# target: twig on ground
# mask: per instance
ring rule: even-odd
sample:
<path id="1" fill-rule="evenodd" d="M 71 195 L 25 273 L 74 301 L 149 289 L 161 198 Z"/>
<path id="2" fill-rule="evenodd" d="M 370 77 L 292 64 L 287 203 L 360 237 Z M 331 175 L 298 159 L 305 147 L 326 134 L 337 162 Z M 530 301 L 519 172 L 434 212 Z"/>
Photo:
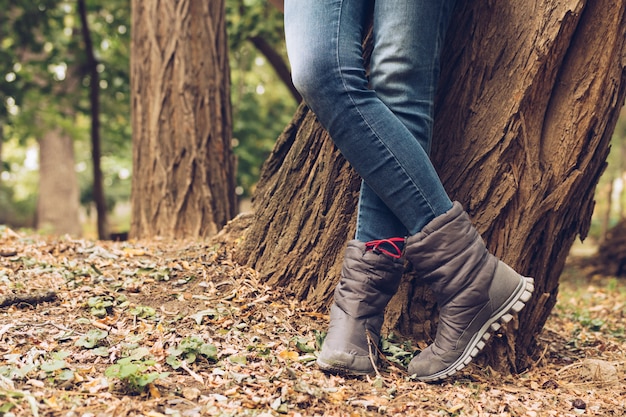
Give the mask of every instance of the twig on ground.
<path id="1" fill-rule="evenodd" d="M 379 351 L 377 346 L 374 345 L 369 330 L 366 330 L 366 334 L 368 343 L 369 356 L 370 360 L 378 378 L 381 378 L 381 375 L 376 365 L 377 359 L 372 350 L 372 346 L 376 346 L 375 347 L 377 352 L 376 355 L 378 355 Z"/>
<path id="2" fill-rule="evenodd" d="M 204 384 L 204 381 L 202 377 L 189 368 L 185 361 L 182 361 L 181 366 L 181 368 L 188 372 L 196 381 L 202 384 Z"/>
<path id="3" fill-rule="evenodd" d="M 48 291 L 44 293 L 28 294 L 8 295 L 0 298 L 0 307 L 6 307 L 12 305 L 27 304 L 32 305 L 39 304 L 45 302 L 50 302 L 56 300 L 57 296 L 56 292 L 52 291 Z"/>

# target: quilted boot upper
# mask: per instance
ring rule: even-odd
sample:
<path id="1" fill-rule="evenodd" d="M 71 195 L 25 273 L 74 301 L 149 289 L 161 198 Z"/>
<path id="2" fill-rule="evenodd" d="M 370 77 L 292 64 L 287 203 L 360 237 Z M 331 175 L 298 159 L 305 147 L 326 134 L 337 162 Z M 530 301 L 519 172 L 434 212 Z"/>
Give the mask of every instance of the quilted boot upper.
<path id="1" fill-rule="evenodd" d="M 413 265 L 418 275 L 429 283 L 437 299 L 440 311 L 435 342 L 413 359 L 408 372 L 422 380 L 437 380 L 452 375 L 471 361 L 484 346 L 490 335 L 489 330 L 497 330 L 498 321 L 508 321 L 511 317 L 509 312 L 521 310 L 533 291 L 533 281 L 518 274 L 488 252 L 482 239 L 471 223 L 469 217 L 459 203 L 455 202 L 451 210 L 435 219 L 420 232 L 406 240 L 405 256 Z"/>
<path id="2" fill-rule="evenodd" d="M 385 307 L 398 288 L 404 268 L 403 261 L 376 250 L 372 250 L 363 242 L 352 240 L 347 244 L 340 280 L 335 290 L 333 303 L 330 313 L 330 325 L 317 364 L 324 370 L 358 375 L 374 373 L 372 361 L 376 356 L 376 350 L 379 341 Z M 373 357 L 370 356 L 370 351 L 374 353 Z"/>

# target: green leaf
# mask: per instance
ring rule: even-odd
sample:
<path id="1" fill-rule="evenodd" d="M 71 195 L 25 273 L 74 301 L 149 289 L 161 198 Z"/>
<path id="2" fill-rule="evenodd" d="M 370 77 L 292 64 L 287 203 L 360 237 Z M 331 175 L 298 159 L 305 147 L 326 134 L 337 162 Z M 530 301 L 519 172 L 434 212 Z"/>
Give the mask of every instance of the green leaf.
<path id="1" fill-rule="evenodd" d="M 62 350 L 60 351 L 55 351 L 51 353 L 51 357 L 54 359 L 58 359 L 61 360 L 66 358 L 70 356 L 71 355 L 70 352 Z"/>
<path id="2" fill-rule="evenodd" d="M 166 358 L 166 363 L 170 365 L 172 368 L 176 370 L 180 368 L 182 364 L 182 361 L 180 360 L 175 356 L 174 356 L 171 355 Z"/>
<path id="3" fill-rule="evenodd" d="M 188 352 L 185 356 L 185 358 L 186 362 L 190 364 L 196 361 L 197 356 L 195 352 Z"/>
<path id="4" fill-rule="evenodd" d="M 380 344 L 381 346 L 381 350 L 388 360 L 404 367 L 408 366 L 408 364 L 414 355 L 410 344 L 405 343 L 403 344 L 398 344 L 394 343 L 393 335 L 390 335 L 389 338 L 381 338 Z"/>
<path id="5" fill-rule="evenodd" d="M 166 377 L 170 374 L 166 372 L 164 373 L 151 372 L 153 373 L 144 374 L 140 375 L 136 380 L 136 382 L 140 387 L 144 387 L 153 382 L 157 379 Z"/>
<path id="6" fill-rule="evenodd" d="M 123 363 L 125 364 L 121 364 L 119 369 L 118 376 L 121 379 L 127 378 L 132 375 L 136 374 L 145 369 L 145 366 L 135 363 Z"/>
<path id="7" fill-rule="evenodd" d="M 6 403 L 0 405 L 0 415 L 9 412 L 12 408 L 16 407 L 14 406 L 16 405 L 10 402 L 6 402 Z"/>
<path id="8" fill-rule="evenodd" d="M 109 355 L 108 348 L 104 346 L 100 346 L 95 348 L 91 351 L 94 355 L 105 357 L 106 357 Z"/>
<path id="9" fill-rule="evenodd" d="M 107 315 L 113 305 L 113 301 L 108 297 L 94 296 L 96 297 L 90 297 L 87 302 L 87 305 L 90 309 L 91 314 L 97 317 L 103 317 Z"/>
<path id="10" fill-rule="evenodd" d="M 188 363 L 194 363 L 199 355 L 203 356 L 209 360 L 217 361 L 217 348 L 213 345 L 205 342 L 202 338 L 194 336 L 190 336 L 185 338 L 184 338 L 175 346 L 170 346 L 168 349 L 169 356 L 165 361 L 175 369 L 178 369 L 181 365 L 183 359 Z"/>
<path id="11" fill-rule="evenodd" d="M 69 369 L 65 369 L 56 377 L 60 380 L 65 381 L 69 381 L 74 379 L 74 371 L 73 371 Z"/>
<path id="12" fill-rule="evenodd" d="M 233 355 L 229 357 L 229 361 L 232 363 L 236 364 L 245 365 L 247 364 L 247 359 L 245 356 L 241 356 Z"/>
<path id="13" fill-rule="evenodd" d="M 170 346 L 168 349 L 168 354 L 169 352 L 170 356 L 176 357 L 179 356 L 184 353 L 184 349 L 182 349 L 178 346 Z"/>
<path id="14" fill-rule="evenodd" d="M 124 358 L 124 359 L 133 360 L 140 360 L 150 355 L 150 350 L 146 347 L 140 347 L 138 348 L 133 350 L 128 358 Z M 151 361 L 143 360 L 145 361 L 143 362 L 153 362 Z"/>
<path id="15" fill-rule="evenodd" d="M 147 318 L 152 317 L 156 315 L 156 311 L 154 308 L 147 306 L 138 306 L 131 309 L 130 312 L 132 315 L 141 318 Z"/>
<path id="16" fill-rule="evenodd" d="M 315 346 L 317 351 L 321 350 L 322 345 L 324 340 L 326 336 L 326 332 L 321 332 L 317 330 L 314 330 L 315 342 Z"/>
<path id="17" fill-rule="evenodd" d="M 311 353 L 315 352 L 315 343 L 312 341 L 308 339 L 300 337 L 296 337 L 294 338 L 295 344 L 297 349 L 304 353 Z"/>
<path id="18" fill-rule="evenodd" d="M 49 373 L 68 367 L 67 363 L 63 360 L 56 359 L 58 360 L 53 360 L 45 362 L 41 364 L 40 369 L 45 372 Z"/>
<path id="19" fill-rule="evenodd" d="M 99 329 L 93 329 L 88 331 L 85 335 L 81 336 L 75 343 L 76 346 L 84 347 L 88 349 L 92 349 L 98 345 L 99 341 L 107 337 L 109 332 Z"/>
<path id="20" fill-rule="evenodd" d="M 217 361 L 217 349 L 214 345 L 206 343 L 202 345 L 200 349 L 200 353 L 206 357 L 208 359 L 212 360 Z"/>
<path id="21" fill-rule="evenodd" d="M 119 364 L 114 364 L 106 368 L 104 373 L 106 377 L 118 377 L 119 375 L 121 365 Z"/>

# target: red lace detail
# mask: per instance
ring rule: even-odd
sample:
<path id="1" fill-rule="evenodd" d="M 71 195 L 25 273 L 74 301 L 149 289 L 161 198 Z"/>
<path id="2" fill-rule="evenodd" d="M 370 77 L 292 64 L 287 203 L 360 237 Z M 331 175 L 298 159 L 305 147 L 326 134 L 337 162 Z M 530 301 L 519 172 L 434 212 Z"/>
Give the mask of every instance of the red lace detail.
<path id="1" fill-rule="evenodd" d="M 397 243 L 404 243 L 405 239 L 398 237 L 396 238 L 392 238 L 376 240 L 370 241 L 365 243 L 366 249 L 383 253 L 393 258 L 398 259 L 402 257 L 402 250 Z M 393 252 L 381 246 L 385 244 L 390 246 L 393 248 Z"/>

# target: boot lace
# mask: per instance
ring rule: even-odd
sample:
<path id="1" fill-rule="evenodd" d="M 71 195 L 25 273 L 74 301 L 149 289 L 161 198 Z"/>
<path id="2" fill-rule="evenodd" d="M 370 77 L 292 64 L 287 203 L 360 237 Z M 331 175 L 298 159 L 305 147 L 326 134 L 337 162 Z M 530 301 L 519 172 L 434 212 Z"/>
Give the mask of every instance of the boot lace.
<path id="1" fill-rule="evenodd" d="M 402 257 L 402 250 L 399 245 L 404 244 L 405 239 L 400 237 L 390 238 L 377 240 L 373 240 L 365 243 L 366 250 L 372 250 L 372 251 L 385 254 L 395 259 L 398 259 Z M 390 246 L 390 249 L 385 248 Z"/>

